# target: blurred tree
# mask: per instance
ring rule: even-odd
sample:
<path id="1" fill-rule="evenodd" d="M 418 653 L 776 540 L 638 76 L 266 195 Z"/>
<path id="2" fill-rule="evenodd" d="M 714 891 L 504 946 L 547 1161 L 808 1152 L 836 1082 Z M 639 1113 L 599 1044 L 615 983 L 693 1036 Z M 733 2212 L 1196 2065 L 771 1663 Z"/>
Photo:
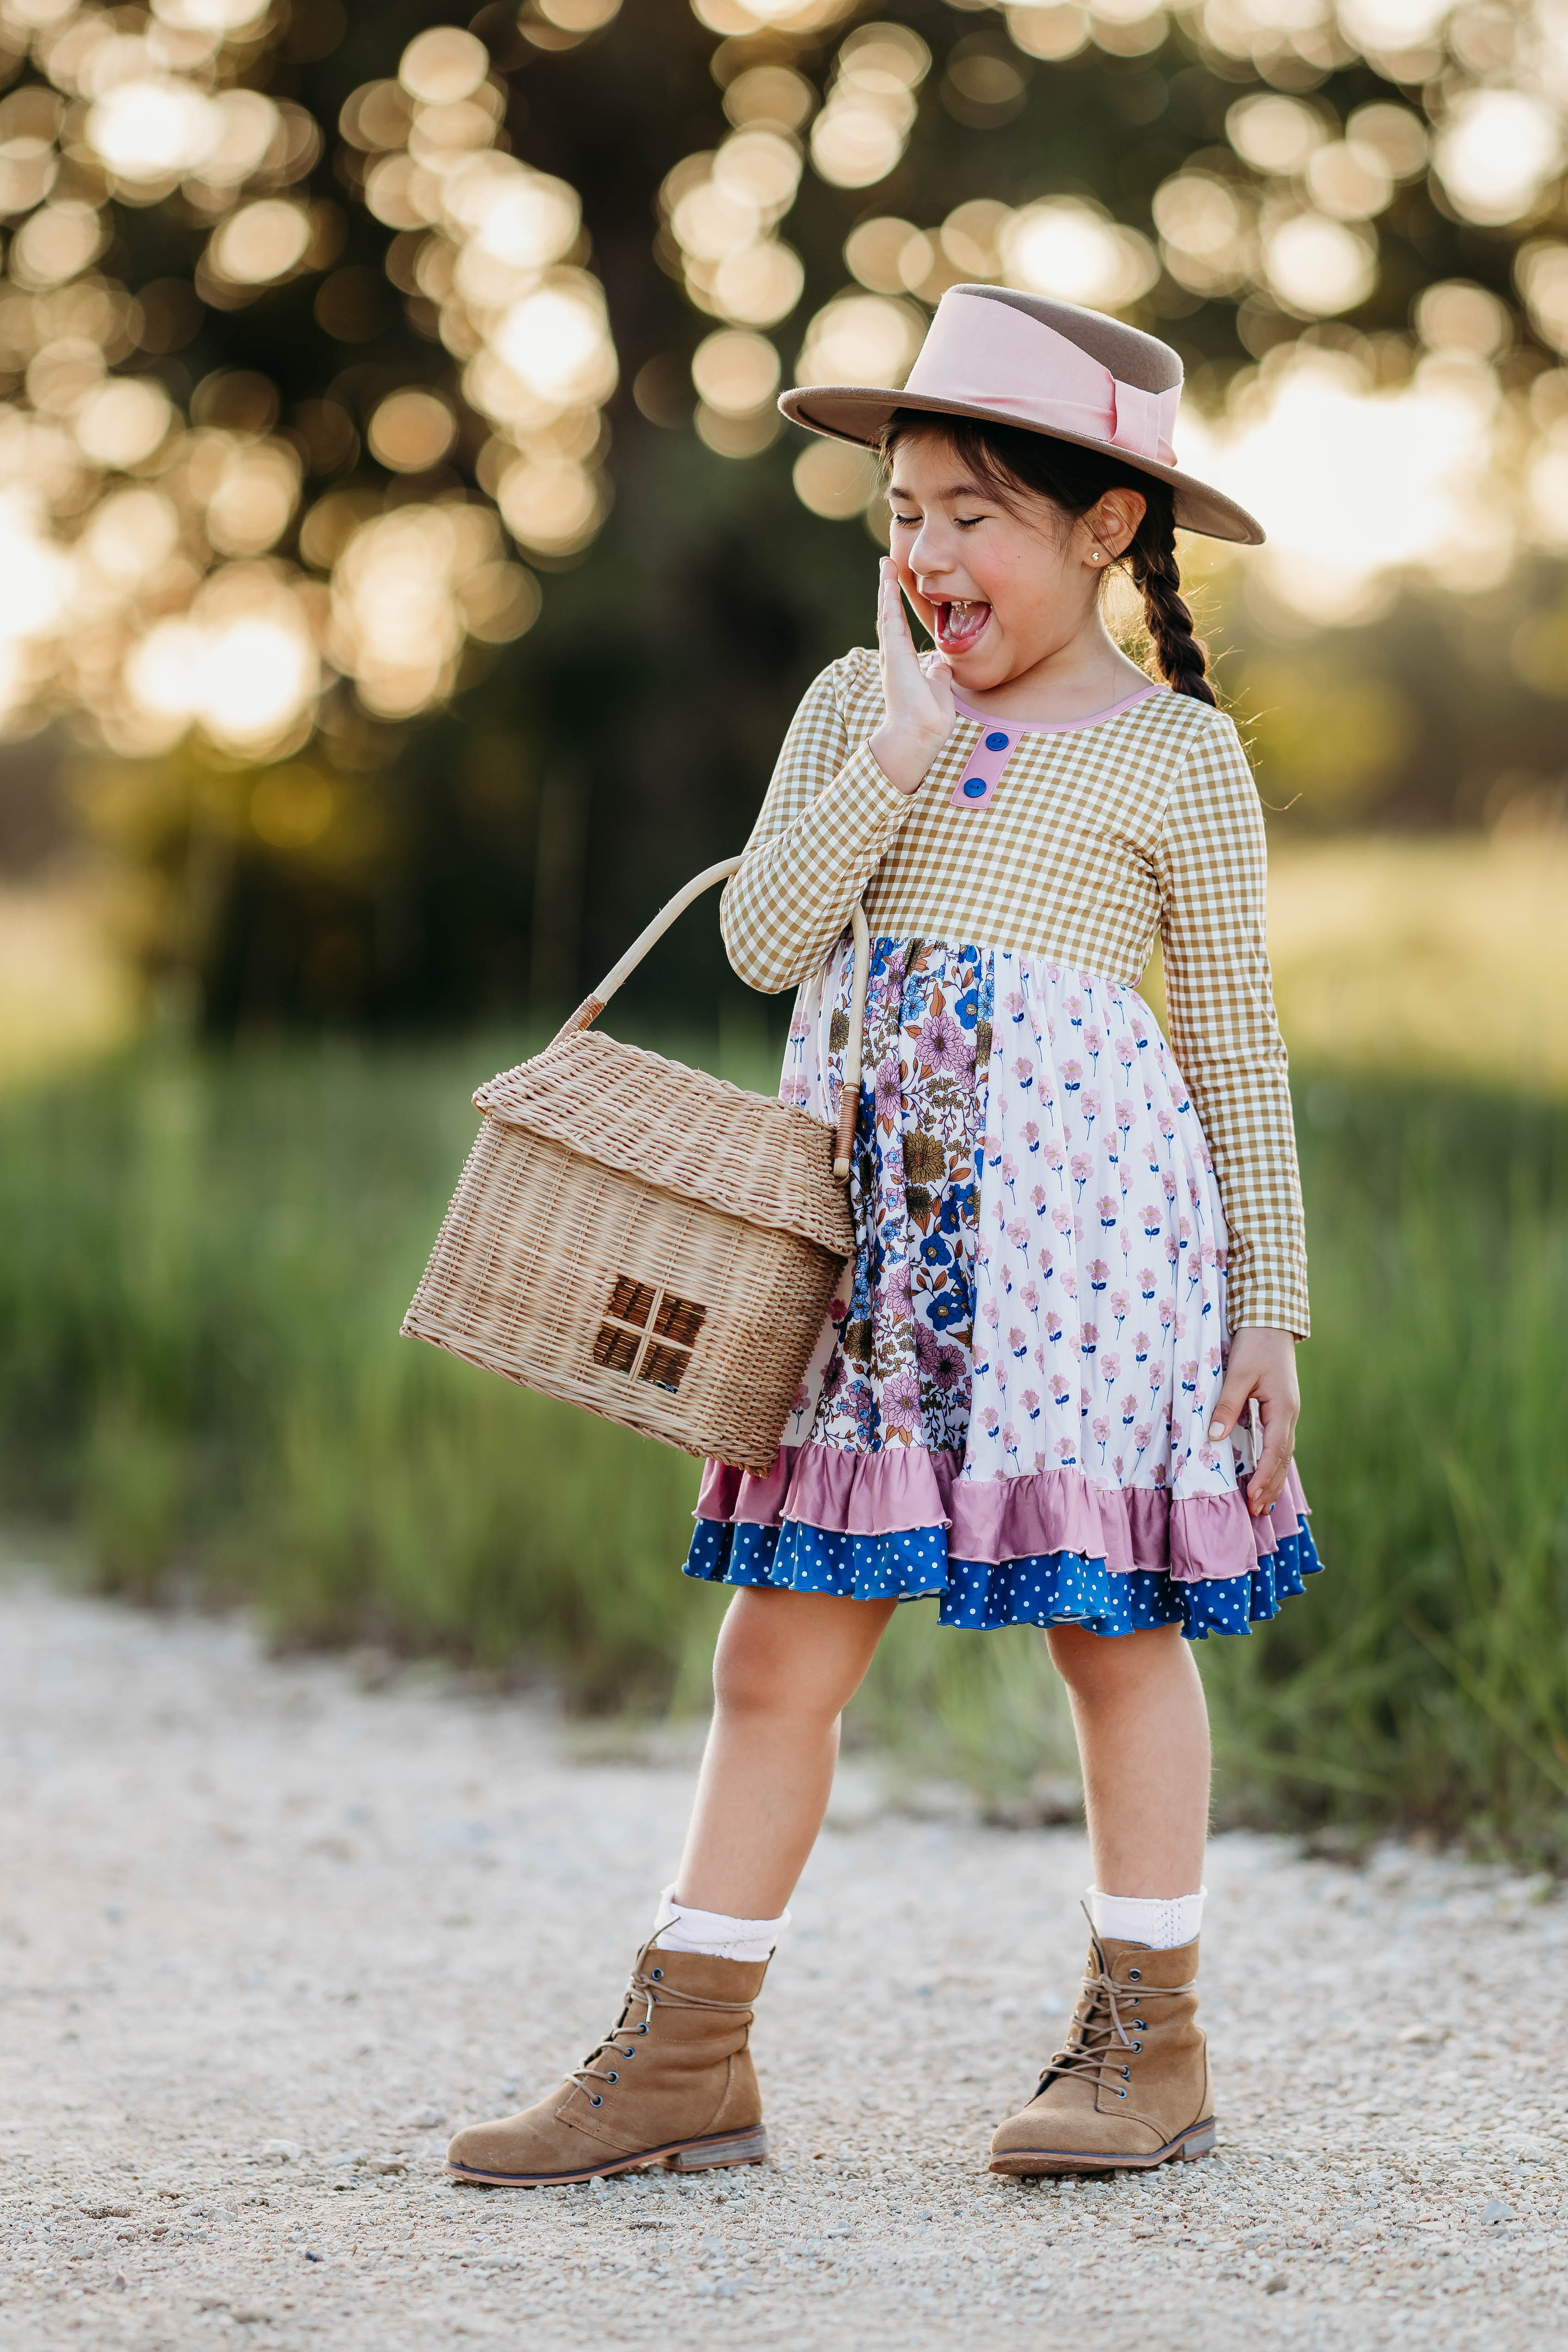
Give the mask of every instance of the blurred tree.
<path id="1" fill-rule="evenodd" d="M 0 321 L 0 706 L 10 736 L 64 735 L 87 819 L 141 874 L 147 962 L 187 980 L 215 1029 L 283 1018 L 416 1021 L 568 1003 L 679 877 L 743 837 L 795 695 L 817 666 L 868 632 L 875 478 L 855 453 L 783 430 L 773 400 L 785 374 L 898 383 L 946 285 L 987 278 L 1098 304 L 1156 329 L 1183 351 L 1205 456 L 1277 523 L 1272 551 L 1210 578 L 1228 689 L 1256 735 L 1266 797 L 1300 821 L 1479 819 L 1552 798 L 1568 656 L 1556 609 L 1568 520 L 1568 255 L 1562 193 L 1568 45 L 1550 6 L 1436 0 L 899 1 L 879 16 L 843 0 L 532 0 L 458 22 L 418 1 L 153 0 L 152 6 L 0 0 L 0 207 L 12 222 Z M 729 991 L 710 924 L 675 937 L 647 984 L 702 1016 Z"/>

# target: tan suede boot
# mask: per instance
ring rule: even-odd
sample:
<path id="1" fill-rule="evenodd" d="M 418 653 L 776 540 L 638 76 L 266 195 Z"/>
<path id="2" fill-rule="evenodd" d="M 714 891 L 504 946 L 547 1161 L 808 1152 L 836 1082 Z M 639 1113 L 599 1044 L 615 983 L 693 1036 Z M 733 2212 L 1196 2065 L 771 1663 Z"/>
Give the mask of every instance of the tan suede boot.
<path id="1" fill-rule="evenodd" d="M 1052 2057 L 1030 2104 L 999 2126 L 993 2139 L 991 2171 L 1023 2176 L 1149 2168 L 1165 2161 L 1202 2158 L 1215 2147 L 1215 2131 L 1205 2040 L 1196 2024 L 1199 1941 L 1161 1951 L 1133 1941 L 1093 1937 L 1083 1990 L 1062 2049 Z"/>
<path id="2" fill-rule="evenodd" d="M 526 2111 L 458 2131 L 447 2148 L 447 2169 L 461 2179 L 500 2186 L 530 2187 L 578 2180 L 661 2163 L 679 2171 L 763 2161 L 767 2150 L 760 2093 L 748 2045 L 753 2006 L 768 1966 L 658 1948 L 651 1942 L 638 1955 L 617 2025 L 559 2088 Z"/>

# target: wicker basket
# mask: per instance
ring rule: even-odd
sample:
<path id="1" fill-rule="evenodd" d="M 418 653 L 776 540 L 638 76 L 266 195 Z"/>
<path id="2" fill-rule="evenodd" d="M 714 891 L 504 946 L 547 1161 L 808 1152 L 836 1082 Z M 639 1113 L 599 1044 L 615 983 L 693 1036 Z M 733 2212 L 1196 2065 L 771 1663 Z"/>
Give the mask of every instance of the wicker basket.
<path id="1" fill-rule="evenodd" d="M 486 1116 L 402 1330 L 537 1391 L 566 1400 L 677 1447 L 760 1474 L 769 1468 L 854 1237 L 844 1187 L 856 1115 L 868 948 L 863 914 L 855 909 L 856 971 L 838 1134 L 803 1111 L 593 1032 L 591 1023 L 652 945 L 699 894 L 735 869 L 731 859 L 700 875 L 668 905 L 541 1055 L 489 1081 L 473 1098 Z"/>

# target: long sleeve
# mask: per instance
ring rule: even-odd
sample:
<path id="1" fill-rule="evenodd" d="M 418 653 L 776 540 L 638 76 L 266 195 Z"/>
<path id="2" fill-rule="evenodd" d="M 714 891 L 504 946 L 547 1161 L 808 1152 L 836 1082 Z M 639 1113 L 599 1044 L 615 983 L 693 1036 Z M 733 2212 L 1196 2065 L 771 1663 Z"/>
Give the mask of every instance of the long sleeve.
<path id="1" fill-rule="evenodd" d="M 824 963 L 877 866 L 914 805 L 887 781 L 866 742 L 852 746 L 836 684 L 836 664 L 822 673 L 809 688 L 793 720 L 742 862 L 724 890 L 720 921 L 729 959 L 738 976 L 759 992 L 775 993 L 804 980 Z"/>
<path id="2" fill-rule="evenodd" d="M 1305 1241 L 1286 1051 L 1276 1019 L 1266 940 L 1266 843 L 1254 780 L 1233 725 L 1225 720 L 1205 728 L 1192 743 L 1167 800 L 1156 858 L 1162 897 L 1161 927 L 1170 1039 L 1208 1139 L 1230 1235 L 1227 1305 L 1233 1328 L 1246 1323 L 1285 1328 L 1303 1339 L 1309 1330 Z"/>

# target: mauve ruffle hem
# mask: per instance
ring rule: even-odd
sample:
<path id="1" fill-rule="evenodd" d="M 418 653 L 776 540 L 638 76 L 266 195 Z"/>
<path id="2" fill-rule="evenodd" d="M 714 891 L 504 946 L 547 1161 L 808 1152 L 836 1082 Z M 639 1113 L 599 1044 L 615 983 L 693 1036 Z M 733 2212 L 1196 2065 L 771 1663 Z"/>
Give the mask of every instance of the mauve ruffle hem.
<path id="1" fill-rule="evenodd" d="M 1079 1622 L 1110 1636 L 1156 1625 L 1179 1624 L 1188 1639 L 1238 1633 L 1272 1617 L 1321 1566 L 1307 1521 L 1308 1507 L 1294 1466 L 1274 1510 L 1255 1517 L 1247 1507 L 1245 1476 L 1237 1491 L 1173 1500 L 1163 1489 L 1100 1487 L 1076 1467 L 983 1483 L 961 1479 L 961 1456 L 899 1447 L 869 1454 L 812 1444 L 783 1447 L 771 1473 L 761 1479 L 710 1461 L 704 1471 L 686 1573 L 702 1580 L 868 1599 L 938 1598 L 942 1626 L 987 1631 L 1020 1623 Z"/>

